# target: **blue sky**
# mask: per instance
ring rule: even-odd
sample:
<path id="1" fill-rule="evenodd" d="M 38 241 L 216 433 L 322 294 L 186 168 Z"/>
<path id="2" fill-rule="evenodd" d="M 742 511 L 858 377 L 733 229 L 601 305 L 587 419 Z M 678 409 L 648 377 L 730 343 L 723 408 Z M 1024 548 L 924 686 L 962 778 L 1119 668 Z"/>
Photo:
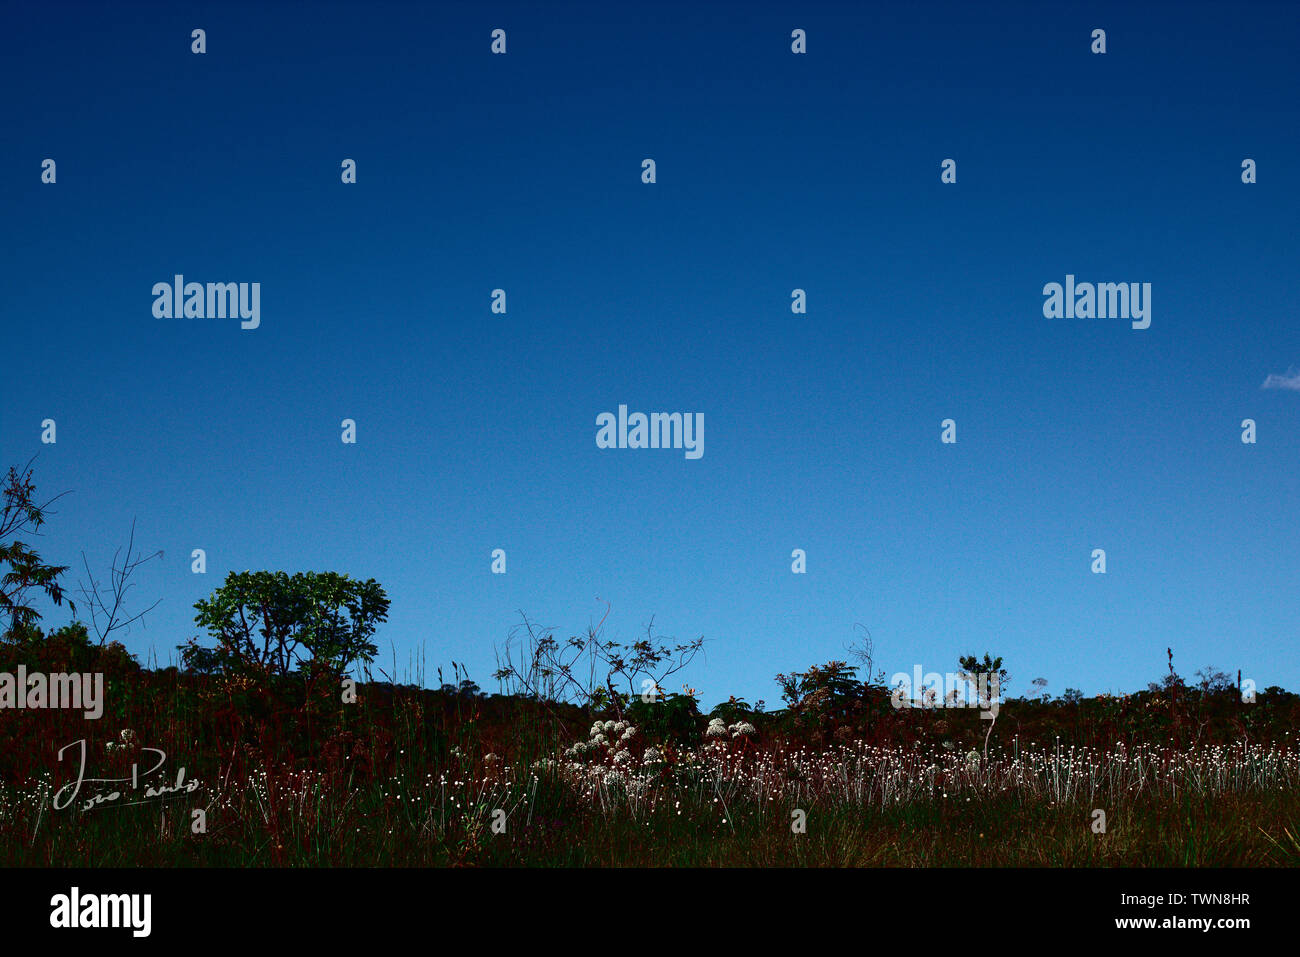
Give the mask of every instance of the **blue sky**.
<path id="1" fill-rule="evenodd" d="M 1184 675 L 1208 663 L 1296 690 L 1300 392 L 1260 386 L 1299 363 L 1296 5 L 1049 4 L 776 5 L 457 4 L 76 6 L 7 5 L 0 34 L 5 377 L 0 439 L 4 467 L 36 458 L 38 488 L 62 498 L 39 546 L 47 560 L 104 565 L 136 519 L 138 544 L 166 555 L 140 572 L 136 603 L 163 602 L 125 641 L 136 654 L 167 657 L 197 630 L 192 606 L 234 569 L 334 570 L 382 582 L 393 606 L 377 637 L 386 670 L 464 662 L 483 688 L 519 611 L 567 636 L 608 614 L 606 636 L 704 637 L 707 651 L 684 676 L 708 705 L 731 694 L 779 703 L 773 675 L 839 657 L 864 624 L 886 671 L 950 670 L 964 652 L 1004 655 L 1016 695 L 1041 675 L 1051 691 L 1132 691 L 1161 676 L 1168 645 Z M 618 409 L 704 413 L 706 453 L 596 448 L 596 415 Z M 1042 287 L 1066 278 L 1152 283 L 1152 322 L 1044 318 Z M 261 322 L 153 317 L 151 287 L 179 273 L 196 282 L 261 282 Z M 808 54 L 790 53 L 791 29 L 807 30 Z M 495 27 L 507 29 L 507 55 L 488 52 Z M 191 549 L 206 549 L 208 574 L 190 573 Z M 507 315 L 489 312 L 492 289 L 507 290 Z M 507 574 L 490 574 L 492 549 L 507 550 Z M 792 289 L 807 290 L 808 314 L 791 314 Z M 939 443 L 942 419 L 957 421 L 957 444 Z M 940 183 L 941 160 L 957 160 L 957 184 Z M 342 159 L 357 160 L 357 184 L 340 183 Z M 341 419 L 357 420 L 357 444 L 341 443 Z M 189 52 L 193 28 L 207 30 L 207 53 Z M 57 444 L 39 442 L 44 418 L 57 420 Z M 1091 574 L 1092 549 L 1106 549 L 1107 574 Z M 807 574 L 791 573 L 792 549 L 807 550 Z M 1088 50 L 1096 27 L 1107 30 L 1107 54 Z M 1258 183 L 1240 182 L 1245 157 L 1258 162 Z M 1257 420 L 1258 443 L 1240 442 L 1245 417 Z M 39 181 L 44 158 L 57 160 L 57 183 Z M 640 182 L 645 157 L 656 159 L 657 183 Z"/>

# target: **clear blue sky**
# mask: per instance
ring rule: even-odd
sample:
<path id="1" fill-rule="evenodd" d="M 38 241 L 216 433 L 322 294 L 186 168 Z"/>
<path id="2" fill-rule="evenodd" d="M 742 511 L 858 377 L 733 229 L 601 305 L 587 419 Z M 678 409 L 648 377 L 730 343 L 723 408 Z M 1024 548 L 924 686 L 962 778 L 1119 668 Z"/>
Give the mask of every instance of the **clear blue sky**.
<path id="1" fill-rule="evenodd" d="M 494 655 L 522 611 L 567 636 L 609 613 L 607 636 L 634 639 L 651 619 L 665 636 L 707 639 L 707 654 L 685 676 L 708 706 L 730 694 L 779 703 L 773 674 L 844 656 L 857 622 L 872 630 L 882 668 L 948 671 L 963 652 L 1003 654 L 1018 694 L 1040 675 L 1053 693 L 1135 690 L 1162 675 L 1167 645 L 1184 675 L 1206 664 L 1298 689 L 1300 392 L 1260 386 L 1300 363 L 1298 4 L 1101 4 L 632 4 L 92 5 L 9 3 L 0 22 L 3 389 L 2 465 L 35 462 L 42 492 L 67 491 L 39 544 L 48 561 L 105 564 L 136 518 L 138 543 L 166 555 L 140 573 L 135 602 L 163 601 L 126 645 L 162 657 L 197 632 L 192 605 L 234 569 L 334 570 L 382 582 L 392 602 L 379 664 L 463 661 L 487 691 Z M 1042 286 L 1065 278 L 1152 283 L 1152 326 L 1138 332 L 1124 320 L 1044 319 Z M 261 328 L 245 332 L 234 319 L 155 319 L 151 286 L 178 273 L 193 281 L 261 282 Z M 596 448 L 596 415 L 629 410 L 703 412 L 706 454 Z M 191 549 L 207 549 L 208 574 L 190 574 Z M 488 52 L 495 27 L 508 30 L 508 54 Z M 808 315 L 790 313 L 793 288 L 807 289 Z M 940 444 L 940 420 L 956 419 L 958 443 Z M 1091 574 L 1091 549 L 1106 549 L 1108 574 Z M 808 54 L 790 53 L 794 27 L 808 31 Z M 341 419 L 357 420 L 358 444 L 341 443 Z M 958 183 L 940 183 L 940 162 L 957 159 Z M 508 573 L 490 574 L 490 552 L 506 549 Z M 340 183 L 342 159 L 357 160 L 358 183 Z M 1245 417 L 1258 421 L 1258 444 L 1239 441 Z M 207 54 L 189 52 L 194 27 L 207 30 Z M 57 445 L 40 444 L 44 418 L 57 420 Z M 1107 30 L 1107 54 L 1089 53 L 1095 27 Z M 791 573 L 792 549 L 807 550 L 807 575 Z M 1240 182 L 1245 157 L 1257 160 L 1258 184 Z M 507 315 L 488 309 L 496 287 L 507 290 Z M 39 182 L 44 158 L 57 160 L 57 183 Z M 645 157 L 657 160 L 657 184 L 640 182 Z"/>

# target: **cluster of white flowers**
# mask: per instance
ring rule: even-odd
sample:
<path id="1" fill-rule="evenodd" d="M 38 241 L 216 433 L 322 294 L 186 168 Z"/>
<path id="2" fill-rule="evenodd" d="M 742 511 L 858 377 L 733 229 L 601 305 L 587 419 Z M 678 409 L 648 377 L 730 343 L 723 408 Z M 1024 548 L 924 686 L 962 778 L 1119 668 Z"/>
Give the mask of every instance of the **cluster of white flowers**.
<path id="1" fill-rule="evenodd" d="M 725 738 L 729 736 L 734 739 L 746 736 L 751 736 L 756 733 L 756 729 L 751 723 L 742 721 L 727 725 L 721 718 L 712 718 L 705 732 L 705 736 L 709 738 Z"/>
<path id="2" fill-rule="evenodd" d="M 122 729 L 119 735 L 120 743 L 112 741 L 106 742 L 105 747 L 106 751 L 124 750 L 133 747 L 136 743 L 137 738 L 135 732 L 130 729 Z"/>
<path id="3" fill-rule="evenodd" d="M 966 756 L 966 764 L 967 768 L 973 770 L 978 768 L 981 762 L 981 757 L 978 751 L 972 749 Z"/>
<path id="4" fill-rule="evenodd" d="M 570 760 L 580 758 L 589 752 L 609 749 L 614 745 L 624 745 L 637 735 L 638 729 L 628 722 L 611 720 L 603 722 L 597 721 L 590 727 L 588 742 L 578 742 L 564 751 L 564 757 Z M 618 747 L 617 753 L 627 752 L 625 747 Z"/>
<path id="5" fill-rule="evenodd" d="M 643 760 L 643 765 L 657 765 L 666 762 L 662 753 L 656 746 L 651 746 L 644 751 Z"/>
<path id="6" fill-rule="evenodd" d="M 551 772 L 557 767 L 557 763 L 554 759 L 548 758 L 542 758 L 532 764 L 531 769 L 535 772 Z"/>

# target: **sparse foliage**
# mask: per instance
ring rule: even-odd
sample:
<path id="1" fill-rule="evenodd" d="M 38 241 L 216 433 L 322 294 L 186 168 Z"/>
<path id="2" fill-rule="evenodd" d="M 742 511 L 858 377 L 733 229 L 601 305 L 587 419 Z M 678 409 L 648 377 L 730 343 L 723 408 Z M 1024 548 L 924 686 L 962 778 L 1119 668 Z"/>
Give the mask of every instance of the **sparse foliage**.
<path id="1" fill-rule="evenodd" d="M 654 636 L 652 617 L 644 638 L 628 644 L 600 637 L 609 609 L 607 604 L 605 616 L 583 636 L 573 636 L 562 642 L 555 638 L 553 629 L 539 627 L 522 614 L 523 623 L 512 630 L 504 648 L 497 651 L 498 670 L 493 674 L 507 692 L 542 702 L 570 702 L 597 712 L 610 707 L 620 720 L 630 701 L 638 700 L 648 686 L 654 692 L 651 698 L 662 699 L 662 687 L 668 678 L 685 668 L 703 649 L 703 637 L 683 643 Z"/>
<path id="2" fill-rule="evenodd" d="M 92 626 L 101 646 L 105 644 L 114 631 L 124 630 L 129 633 L 131 625 L 141 620 L 160 603 L 161 599 L 135 615 L 128 615 L 125 605 L 125 595 L 135 585 L 129 579 L 139 567 L 149 561 L 164 556 L 161 550 L 142 557 L 134 551 L 135 522 L 133 520 L 124 555 L 122 547 L 117 550 L 109 567 L 109 581 L 105 586 L 95 579 L 84 551 L 82 557 L 87 580 L 79 583 L 79 591 L 89 608 Z"/>
<path id="3" fill-rule="evenodd" d="M 0 615 L 8 616 L 11 632 L 34 624 L 43 617 L 34 607 L 26 603 L 28 592 L 34 589 L 43 593 L 58 607 L 65 599 L 64 587 L 57 580 L 69 567 L 44 563 L 38 554 L 15 536 L 29 534 L 38 537 L 50 505 L 65 493 L 40 503 L 36 500 L 30 460 L 21 470 L 10 466 L 2 491 L 3 505 L 0 509 L 0 566 L 7 566 L 7 570 L 0 577 Z M 75 614 L 76 604 L 68 597 L 69 608 Z"/>

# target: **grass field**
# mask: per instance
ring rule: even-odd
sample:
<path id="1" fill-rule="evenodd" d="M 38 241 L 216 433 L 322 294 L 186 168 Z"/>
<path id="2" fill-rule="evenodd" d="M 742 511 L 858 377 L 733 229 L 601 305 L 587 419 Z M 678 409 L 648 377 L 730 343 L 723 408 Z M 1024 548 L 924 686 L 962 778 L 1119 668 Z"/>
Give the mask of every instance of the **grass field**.
<path id="1" fill-rule="evenodd" d="M 987 724 L 970 710 L 897 709 L 868 684 L 768 714 L 732 700 L 704 716 L 684 694 L 606 712 L 516 695 L 484 695 L 467 679 L 433 690 L 374 682 L 358 686 L 354 701 L 300 679 L 266 685 L 140 667 L 119 651 L 48 644 L 9 653 L 52 671 L 72 665 L 103 668 L 109 687 L 107 711 L 97 722 L 66 711 L 0 711 L 0 863 L 10 866 L 914 866 L 1295 866 L 1300 861 L 1300 757 L 1292 743 L 1298 696 L 1272 688 L 1245 704 L 1233 688 L 1167 683 L 1126 698 L 1008 700 L 983 751 Z"/>

